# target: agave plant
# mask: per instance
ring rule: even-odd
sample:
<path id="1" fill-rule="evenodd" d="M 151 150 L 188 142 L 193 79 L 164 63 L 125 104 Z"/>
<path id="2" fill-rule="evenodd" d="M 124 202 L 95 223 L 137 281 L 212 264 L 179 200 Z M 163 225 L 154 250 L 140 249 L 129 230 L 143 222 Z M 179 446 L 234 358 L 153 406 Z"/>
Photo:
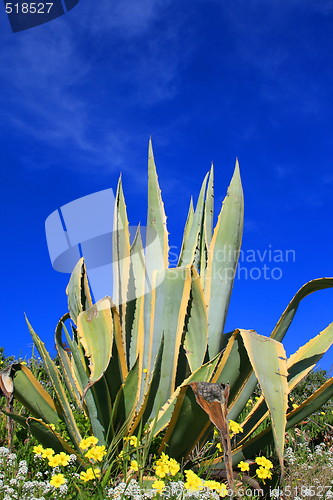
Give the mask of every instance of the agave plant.
<path id="1" fill-rule="evenodd" d="M 112 298 L 106 297 L 93 304 L 83 258 L 78 262 L 71 276 L 67 289 L 69 312 L 63 316 L 56 327 L 55 338 L 58 364 L 52 360 L 43 343 L 28 322 L 28 327 L 46 368 L 54 393 L 54 400 L 26 366 L 16 363 L 1 373 L 0 387 L 9 400 L 14 396 L 28 408 L 33 416 L 26 419 L 10 412 L 11 417 L 27 426 L 42 443 L 57 450 L 78 451 L 81 437 L 75 418 L 75 408 L 85 414 L 99 443 L 108 446 L 119 429 L 128 435 L 135 434 L 142 425 L 149 424 L 154 435 L 161 435 L 161 450 L 166 448 L 169 455 L 178 459 L 189 455 L 197 444 L 203 445 L 210 435 L 212 424 L 207 414 L 197 402 L 193 388 L 196 382 L 230 385 L 228 418 L 235 420 L 240 416 L 258 381 L 263 394 L 242 423 L 245 432 L 233 444 L 232 463 L 251 457 L 272 440 L 282 465 L 285 431 L 316 411 L 333 395 L 333 377 L 296 409 L 288 410 L 288 394 L 311 370 L 333 342 L 333 323 L 288 358 L 281 343 L 295 315 L 300 301 L 312 292 L 333 286 L 333 278 L 316 279 L 304 285 L 292 299 L 269 336 L 260 335 L 252 330 L 238 329 L 230 333 L 223 332 L 241 244 L 243 224 L 243 196 L 238 161 L 214 229 L 214 174 L 213 166 L 204 179 L 195 209 L 191 200 L 184 231 L 178 265 L 170 269 L 168 261 L 169 244 L 165 213 L 151 143 L 148 157 L 148 207 L 147 232 L 155 236 L 144 246 L 140 227 L 131 242 L 126 207 L 121 180 L 118 184 L 114 214 L 113 259 L 114 292 Z M 64 423 L 69 436 L 67 440 L 49 426 Z M 215 460 L 213 467 L 221 470 L 225 465 L 222 455 Z M 264 431 L 258 433 L 258 426 L 267 421 Z"/>

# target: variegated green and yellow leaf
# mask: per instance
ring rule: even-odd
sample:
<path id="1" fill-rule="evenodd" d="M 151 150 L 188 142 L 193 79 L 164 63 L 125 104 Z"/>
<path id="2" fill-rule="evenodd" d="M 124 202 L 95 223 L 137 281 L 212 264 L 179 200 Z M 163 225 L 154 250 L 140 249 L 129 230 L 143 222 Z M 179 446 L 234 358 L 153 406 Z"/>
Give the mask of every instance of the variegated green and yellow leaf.
<path id="1" fill-rule="evenodd" d="M 201 247 L 201 240 L 204 229 L 204 217 L 205 197 L 209 173 L 207 173 L 203 181 L 200 191 L 195 211 L 190 224 L 188 224 L 187 237 L 184 237 L 183 243 L 178 265 L 182 267 L 187 266 L 192 266 L 196 256 Z M 199 266 L 200 264 L 200 258 L 199 260 Z"/>
<path id="2" fill-rule="evenodd" d="M 92 304 L 92 300 L 85 266 L 83 257 L 81 258 L 75 266 L 70 278 L 68 285 L 66 289 L 66 293 L 68 297 L 68 307 L 71 319 L 76 323 L 78 315 L 83 311 L 89 308 Z"/>
<path id="3" fill-rule="evenodd" d="M 43 343 L 33 329 L 27 318 L 26 321 L 31 335 L 43 361 L 44 365 L 52 384 L 58 403 L 61 408 L 62 414 L 64 420 L 69 434 L 76 448 L 78 449 L 81 439 L 81 435 L 76 423 L 73 413 L 64 388 L 58 368 L 52 360 Z"/>
<path id="4" fill-rule="evenodd" d="M 165 212 L 158 180 L 151 139 L 150 138 L 148 152 L 148 207 L 147 226 L 146 249 L 146 262 L 148 278 L 151 279 L 152 273 L 156 270 L 168 268 L 168 254 L 169 250 L 168 235 Z"/>
<path id="5" fill-rule="evenodd" d="M 161 273 L 163 273 L 163 280 L 159 286 L 153 289 L 152 297 L 153 297 L 152 303 L 155 307 L 152 307 L 150 333 L 149 356 L 147 368 L 149 374 L 152 368 L 152 364 L 156 357 L 163 335 L 165 344 L 167 347 L 164 352 L 162 361 L 160 382 L 156 400 L 154 405 L 153 412 L 163 405 L 175 390 L 175 385 L 177 369 L 177 364 L 179 352 L 190 294 L 191 284 L 191 270 L 188 268 L 176 268 L 163 271 L 156 271 L 154 274 L 155 279 L 159 280 Z"/>
<path id="6" fill-rule="evenodd" d="M 271 337 L 279 341 L 282 341 L 297 311 L 298 307 L 300 303 L 305 297 L 314 292 L 325 289 L 333 287 L 333 278 L 319 278 L 311 281 L 302 286 L 297 292 L 284 311 L 272 332 Z"/>
<path id="7" fill-rule="evenodd" d="M 111 310 L 112 305 L 109 298 L 104 298 L 79 315 L 77 321 L 77 331 L 78 339 L 85 351 L 85 355 L 89 361 L 89 368 L 90 372 L 88 384 L 85 389 L 84 392 L 102 377 L 109 364 L 112 352 L 113 336 L 113 320 Z"/>
<path id="8" fill-rule="evenodd" d="M 145 263 L 145 258 L 140 231 L 140 227 L 138 229 L 131 248 L 131 271 L 132 279 L 130 282 L 132 286 L 129 290 L 134 307 L 133 321 L 131 325 L 130 340 L 129 367 L 132 367 L 136 361 L 137 358 L 140 357 L 141 364 L 143 359 L 144 345 L 144 297 L 146 288 L 145 283 L 146 276 Z"/>
<path id="9" fill-rule="evenodd" d="M 333 376 L 298 407 L 289 413 L 287 415 L 286 420 L 287 418 L 286 430 L 290 429 L 309 416 L 320 409 L 325 403 L 333 397 Z M 252 438 L 233 450 L 233 465 L 237 465 L 240 461 L 252 458 L 272 440 L 272 427 L 269 426 L 259 434 Z M 212 462 L 212 468 L 217 469 L 224 469 L 224 464 L 218 460 Z"/>
<path id="10" fill-rule="evenodd" d="M 238 162 L 237 160 L 232 179 L 218 219 L 208 251 L 208 257 L 204 288 L 206 301 L 208 305 L 208 346 L 210 358 L 214 356 L 225 346 L 223 336 L 223 332 L 237 265 L 242 238 L 244 209 L 243 194 Z"/>
<path id="11" fill-rule="evenodd" d="M 287 377 L 288 375 L 286 354 L 283 345 L 271 338 L 260 335 L 255 332 L 247 330 L 240 330 L 241 335 L 254 371 L 260 385 L 271 416 L 273 433 L 276 451 L 279 458 L 281 467 L 283 468 L 283 458 L 285 438 L 286 414 L 288 403 L 288 395 L 289 391 Z"/>
<path id="12" fill-rule="evenodd" d="M 192 373 L 201 366 L 202 366 L 205 356 L 207 348 L 207 308 L 203 290 L 199 274 L 193 266 L 191 272 L 192 277 L 191 294 L 188 310 L 188 316 L 187 327 L 184 340 L 184 345 L 186 356 Z"/>
<path id="13" fill-rule="evenodd" d="M 11 374 L 14 384 L 14 395 L 35 417 L 44 419 L 46 423 L 57 425 L 62 421 L 62 412 L 60 407 L 55 402 L 27 366 L 18 363 L 12 365 Z"/>
<path id="14" fill-rule="evenodd" d="M 287 360 L 287 366 L 289 373 L 288 382 L 289 391 L 292 391 L 295 386 L 314 368 L 316 364 L 331 346 L 333 342 L 333 323 L 299 349 Z M 268 415 L 267 407 L 263 395 L 256 403 L 242 424 L 244 431 L 239 442 L 240 445 L 243 442 L 255 431 Z"/>
<path id="15" fill-rule="evenodd" d="M 120 314 L 121 324 L 125 326 L 126 310 L 127 294 L 130 272 L 130 239 L 129 226 L 125 201 L 122 185 L 121 176 L 117 188 L 114 210 L 114 216 L 112 238 L 112 255 L 113 287 L 112 300 L 118 308 Z M 123 333 L 125 337 L 125 328 L 123 328 Z"/>

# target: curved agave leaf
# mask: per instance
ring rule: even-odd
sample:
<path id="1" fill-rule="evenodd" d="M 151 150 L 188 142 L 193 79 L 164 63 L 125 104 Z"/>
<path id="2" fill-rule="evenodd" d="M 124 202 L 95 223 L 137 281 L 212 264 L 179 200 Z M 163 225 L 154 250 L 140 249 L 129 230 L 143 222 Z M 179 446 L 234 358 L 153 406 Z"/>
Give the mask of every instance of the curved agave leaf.
<path id="1" fill-rule="evenodd" d="M 289 357 L 288 361 L 289 379 L 288 377 L 290 391 L 314 368 L 314 367 L 333 343 L 333 323 L 332 323 L 317 335 L 317 336 L 310 340 L 303 346 L 297 350 L 294 354 Z"/>
<path id="2" fill-rule="evenodd" d="M 109 364 L 112 352 L 113 336 L 113 320 L 111 310 L 110 298 L 103 298 L 87 310 L 80 313 L 77 319 L 77 333 L 79 341 L 84 348 L 85 354 L 89 361 L 89 371 L 90 369 L 89 381 L 84 390 L 84 394 L 96 382 L 100 379 L 106 370 Z"/>
<path id="3" fill-rule="evenodd" d="M 207 173 L 203 181 L 200 191 L 195 211 L 190 226 L 188 225 L 187 237 L 185 240 L 185 233 L 184 236 L 183 244 L 178 264 L 178 267 L 192 266 L 194 262 L 197 250 L 201 248 L 201 240 L 203 236 L 203 228 L 205 200 L 205 196 L 207 185 L 207 180 L 210 173 Z"/>
<path id="4" fill-rule="evenodd" d="M 147 371 L 146 377 L 149 381 L 147 390 L 143 397 L 143 400 L 138 412 L 133 422 L 131 430 L 131 435 L 139 424 L 145 425 L 148 420 L 151 416 L 160 382 L 161 372 L 161 367 L 164 348 L 164 337 L 162 337 L 161 343 L 155 361 L 153 373 L 151 378 Z"/>
<path id="5" fill-rule="evenodd" d="M 76 323 L 78 315 L 83 311 L 92 306 L 92 301 L 87 276 L 86 270 L 83 257 L 81 258 L 75 266 L 70 278 L 68 285 L 66 289 L 66 293 L 68 297 L 68 307 L 71 319 Z"/>
<path id="6" fill-rule="evenodd" d="M 124 382 L 127 376 L 128 372 L 128 368 L 126 358 L 126 353 L 123 332 L 122 334 L 122 329 L 119 312 L 115 306 L 112 306 L 111 309 L 113 321 L 113 328 L 114 342 L 116 346 L 117 356 L 117 362 L 122 382 Z M 112 358 L 110 363 L 112 363 Z"/>
<path id="7" fill-rule="evenodd" d="M 297 311 L 298 307 L 300 303 L 305 297 L 314 292 L 325 289 L 333 287 L 333 278 L 319 278 L 308 282 L 299 289 L 284 311 L 275 327 L 271 333 L 271 337 L 279 341 L 282 341 Z"/>
<path id="8" fill-rule="evenodd" d="M 181 262 L 181 257 L 184 253 L 186 248 L 189 236 L 193 222 L 194 214 L 193 198 L 191 196 L 190 203 L 188 213 L 183 234 L 183 238 L 180 253 L 179 261 L 177 265 L 179 266 Z"/>
<path id="9" fill-rule="evenodd" d="M 186 331 L 184 341 L 184 347 L 186 356 L 192 373 L 201 366 L 202 366 L 205 356 L 207 348 L 207 309 L 201 282 L 200 277 L 195 268 L 191 267 L 191 273 L 192 277 L 191 294 L 188 311 L 188 318 Z"/>
<path id="10" fill-rule="evenodd" d="M 310 340 L 287 360 L 287 365 L 289 373 L 288 380 L 289 392 L 314 368 L 317 363 L 333 343 L 333 322 L 315 337 Z M 244 443 L 252 433 L 258 428 L 268 415 L 267 406 L 263 397 L 260 398 L 242 424 L 244 431 L 238 444 Z"/>
<path id="11" fill-rule="evenodd" d="M 311 396 L 306 400 L 299 407 L 287 414 L 287 419 L 286 430 L 293 427 L 306 418 L 321 408 L 327 401 L 333 397 L 333 376 L 324 384 Z M 270 426 L 253 438 L 248 440 L 233 451 L 233 464 L 236 465 L 242 460 L 252 458 L 264 447 L 272 441 L 272 427 Z M 223 469 L 225 465 L 217 460 L 212 462 L 212 468 L 217 469 Z"/>
<path id="12" fill-rule="evenodd" d="M 237 160 L 234 173 L 215 228 L 213 236 L 208 251 L 208 259 L 204 285 L 206 302 L 208 305 L 208 347 L 210 357 L 215 356 L 225 345 L 225 340 L 222 336 L 234 280 L 242 237 L 243 227 L 244 208 L 243 193 L 238 162 Z"/>
<path id="13" fill-rule="evenodd" d="M 64 451 L 69 454 L 76 454 L 76 451 L 63 439 L 59 433 L 53 430 L 46 424 L 42 420 L 31 417 L 24 417 L 21 415 L 16 414 L 1 410 L 8 416 L 30 431 L 33 436 L 45 447 L 51 448 L 57 453 Z M 80 462 L 80 458 L 78 455 L 77 457 Z"/>
<path id="14" fill-rule="evenodd" d="M 26 321 L 31 335 L 43 361 L 46 370 L 51 381 L 59 404 L 61 408 L 63 417 L 69 434 L 76 448 L 79 449 L 79 444 L 82 439 L 78 428 L 69 402 L 57 367 L 51 358 L 43 343 L 33 329 L 27 318 Z"/>
<path id="15" fill-rule="evenodd" d="M 189 268 L 176 268 L 163 271 L 155 271 L 154 276 L 158 281 L 160 273 L 163 273 L 163 280 L 159 286 L 153 290 L 152 297 L 152 306 L 148 365 L 147 368 L 149 374 L 151 371 L 151 363 L 156 357 L 163 335 L 165 344 L 169 347 L 164 351 L 161 368 L 161 374 L 158 392 L 158 396 L 155 400 L 153 411 L 154 414 L 163 403 L 171 396 L 175 389 L 178 356 L 183 332 L 186 313 L 190 295 L 191 281 L 191 272 Z"/>
<path id="16" fill-rule="evenodd" d="M 305 297 L 314 292 L 333 287 L 333 278 L 319 278 L 311 281 L 302 286 L 295 295 L 286 308 L 270 336 L 276 340 L 282 341 L 297 311 L 299 304 Z M 232 414 L 231 418 L 236 419 L 244 407 L 253 392 L 257 382 L 256 378 L 251 369 L 247 376 L 247 381 L 242 390 L 242 392 L 239 396 L 241 404 L 236 405 L 230 409 L 230 415 Z"/>
<path id="17" fill-rule="evenodd" d="M 64 323 L 63 327 L 70 350 L 72 355 L 71 360 L 71 364 L 73 372 L 73 376 L 79 387 L 80 399 L 83 403 L 82 406 L 90 421 L 93 433 L 98 439 L 101 445 L 106 444 L 105 440 L 106 436 L 106 430 L 108 426 L 109 419 L 104 418 L 104 409 L 105 405 L 109 404 L 109 397 L 108 393 L 103 393 L 103 397 L 99 397 L 97 386 L 98 382 L 86 392 L 85 397 L 82 390 L 89 385 L 89 374 L 84 357 L 82 358 L 80 349 L 75 340 L 70 337 L 70 336 Z M 109 413 L 107 415 L 108 418 Z"/>
<path id="18" fill-rule="evenodd" d="M 43 418 L 48 423 L 56 425 L 60 423 L 63 417 L 62 410 L 54 401 L 49 394 L 43 387 L 33 374 L 28 367 L 20 363 L 16 363 L 11 366 L 10 376 L 13 381 L 13 385 L 14 395 L 32 414 L 38 418 Z"/>
<path id="19" fill-rule="evenodd" d="M 114 218 L 112 238 L 112 259 L 113 281 L 113 291 L 112 295 L 113 301 L 118 307 L 122 325 L 125 325 L 126 311 L 127 294 L 130 272 L 130 239 L 129 226 L 125 201 L 122 187 L 121 176 L 118 183 L 115 201 L 114 212 Z M 125 336 L 125 328 L 123 328 L 123 335 Z M 127 343 L 125 337 L 123 342 Z"/>
<path id="20" fill-rule="evenodd" d="M 138 227 L 131 249 L 131 272 L 132 278 L 130 281 L 130 288 L 129 292 L 135 299 L 131 301 L 134 308 L 133 321 L 130 326 L 131 329 L 130 336 L 129 366 L 132 367 L 139 355 L 141 363 L 143 359 L 144 343 L 144 297 L 146 288 L 145 283 L 145 258 L 140 231 L 140 227 Z"/>
<path id="21" fill-rule="evenodd" d="M 281 468 L 283 469 L 283 455 L 285 439 L 286 414 L 288 403 L 288 395 L 289 391 L 287 379 L 288 374 L 287 367 L 287 360 L 285 350 L 282 344 L 271 338 L 260 335 L 252 331 L 240 330 L 241 335 L 253 368 L 260 385 L 271 416 L 275 448 L 280 461 Z"/>
<path id="22" fill-rule="evenodd" d="M 168 266 L 168 254 L 169 250 L 168 235 L 165 212 L 158 180 L 151 139 L 150 138 L 148 152 L 148 205 L 147 228 L 146 255 L 146 262 L 148 277 L 151 279 L 153 271 L 160 269 L 166 269 Z"/>
<path id="23" fill-rule="evenodd" d="M 126 421 L 128 429 L 130 429 L 133 423 L 133 419 L 138 399 L 140 384 L 141 386 L 141 374 L 139 368 L 140 364 L 138 358 L 133 367 L 129 372 L 124 383 L 121 387 L 118 393 L 114 404 L 113 413 L 113 421 L 112 430 L 116 432 L 120 429 Z"/>
<path id="24" fill-rule="evenodd" d="M 206 243 L 208 249 L 209 247 L 213 233 L 214 204 L 214 166 L 212 162 L 208 183 L 205 203 L 204 226 L 205 239 Z M 200 268 L 202 273 L 202 266 L 201 268 Z"/>
<path id="25" fill-rule="evenodd" d="M 62 332 L 65 321 L 71 316 L 67 312 L 59 321 L 56 328 L 55 335 L 55 345 L 58 356 L 59 363 L 64 380 L 68 391 L 77 409 L 82 409 L 82 389 L 72 367 L 73 362 L 69 355 L 68 350 L 62 339 Z"/>
<path id="26" fill-rule="evenodd" d="M 214 206 L 214 168 L 212 163 L 209 174 L 203 216 L 203 225 L 198 244 L 198 249 L 195 261 L 195 263 L 199 262 L 200 274 L 201 279 L 204 284 L 205 273 L 207 265 L 208 255 L 208 251 L 210 243 L 212 238 L 213 228 Z"/>

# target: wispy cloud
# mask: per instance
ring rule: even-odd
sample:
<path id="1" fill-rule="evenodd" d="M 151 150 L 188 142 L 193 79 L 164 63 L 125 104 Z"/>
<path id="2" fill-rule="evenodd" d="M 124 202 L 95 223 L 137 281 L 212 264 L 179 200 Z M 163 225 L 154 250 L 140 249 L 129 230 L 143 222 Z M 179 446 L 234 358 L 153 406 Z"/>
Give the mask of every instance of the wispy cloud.
<path id="1" fill-rule="evenodd" d="M 134 150 L 141 140 L 147 141 L 142 128 L 135 129 L 136 123 L 131 122 L 134 111 L 155 106 L 175 96 L 181 66 L 189 52 L 179 50 L 181 38 L 177 23 L 171 24 L 161 33 L 153 27 L 156 20 L 169 3 L 161 0 L 144 0 L 139 3 L 132 0 L 113 2 L 112 8 L 107 0 L 101 0 L 98 5 L 83 1 L 68 14 L 45 25 L 7 37 L 7 46 L 2 48 L 0 55 L 0 65 L 2 70 L 5 123 L 32 141 L 39 142 L 66 154 L 84 155 L 84 169 L 99 164 L 106 170 L 132 169 L 124 154 L 125 150 Z M 25 163 L 34 168 L 35 160 L 25 152 Z"/>

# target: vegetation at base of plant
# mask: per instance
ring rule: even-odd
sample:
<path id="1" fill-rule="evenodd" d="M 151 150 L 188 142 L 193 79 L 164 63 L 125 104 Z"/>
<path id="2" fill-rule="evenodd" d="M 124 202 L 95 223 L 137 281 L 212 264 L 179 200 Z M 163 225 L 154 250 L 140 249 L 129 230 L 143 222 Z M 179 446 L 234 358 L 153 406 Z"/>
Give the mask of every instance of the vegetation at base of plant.
<path id="1" fill-rule="evenodd" d="M 95 453 L 102 451 L 95 436 L 90 436 L 81 441 L 82 458 L 87 460 L 83 469 L 83 463 L 78 461 L 76 455 L 56 454 L 54 450 L 37 445 L 33 446 L 34 462 L 31 469 L 25 460 L 18 460 L 17 455 L 4 447 L 0 447 L 0 500 L 56 499 L 70 500 L 76 498 L 84 499 L 113 499 L 120 498 L 136 500 L 167 498 L 175 500 L 201 498 L 209 500 L 217 500 L 221 498 L 229 498 L 228 487 L 224 480 L 207 479 L 207 470 L 197 473 L 190 469 L 183 470 L 178 462 L 164 453 L 157 457 L 150 457 L 145 467 L 139 461 L 137 451 L 143 444 L 135 440 L 127 440 L 129 460 L 124 460 L 124 452 L 121 458 L 122 466 L 118 475 L 105 482 L 104 477 L 109 465 L 105 453 Z M 259 457 L 246 469 L 253 468 L 253 475 L 263 476 L 263 482 L 269 477 L 272 463 L 264 457 Z M 244 481 L 240 470 L 239 479 L 236 483 L 237 488 L 250 489 Z M 244 498 L 256 498 L 255 494 Z M 138 475 L 139 469 L 143 472 L 142 476 Z M 258 492 L 261 487 L 257 484 Z M 238 498 L 236 492 L 234 498 Z"/>
<path id="2" fill-rule="evenodd" d="M 285 479 L 280 485 L 280 491 L 285 491 L 289 493 L 289 497 L 299 500 L 305 500 L 309 498 L 316 500 L 333 499 L 333 440 L 329 443 L 322 442 L 314 446 L 310 444 L 303 437 L 303 441 L 297 440 L 291 440 L 290 444 L 287 448 L 285 454 L 286 468 Z"/>

